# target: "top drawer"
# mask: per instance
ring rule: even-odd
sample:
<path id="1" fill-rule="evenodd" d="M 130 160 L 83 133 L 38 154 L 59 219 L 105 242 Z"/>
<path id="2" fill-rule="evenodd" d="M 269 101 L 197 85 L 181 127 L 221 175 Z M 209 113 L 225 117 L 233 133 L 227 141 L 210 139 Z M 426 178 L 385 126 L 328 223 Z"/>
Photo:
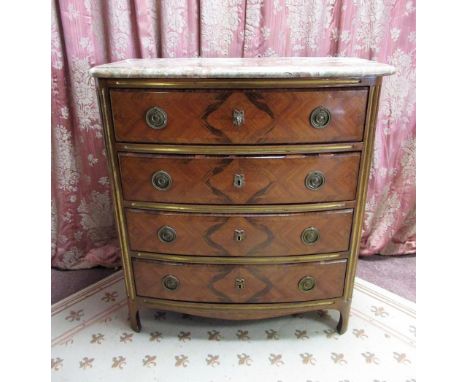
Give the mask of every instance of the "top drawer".
<path id="1" fill-rule="evenodd" d="M 111 90 L 110 94 L 116 140 L 123 142 L 178 144 L 266 144 L 362 141 L 367 101 L 367 88 L 353 88 L 351 89 L 327 89 L 283 91 L 275 90 L 219 90 L 189 91 Z"/>

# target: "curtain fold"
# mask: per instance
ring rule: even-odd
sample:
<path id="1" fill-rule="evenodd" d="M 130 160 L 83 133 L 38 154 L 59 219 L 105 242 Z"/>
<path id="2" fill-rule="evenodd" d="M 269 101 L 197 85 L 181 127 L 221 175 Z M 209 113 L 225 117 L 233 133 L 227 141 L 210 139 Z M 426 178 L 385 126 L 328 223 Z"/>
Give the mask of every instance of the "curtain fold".
<path id="1" fill-rule="evenodd" d="M 111 266 L 119 264 L 119 254 L 102 130 L 94 84 L 87 71 L 94 65 L 130 58 L 185 57 L 352 56 L 376 60 L 394 65 L 397 69 L 396 75 L 385 78 L 383 84 L 361 246 L 361 255 L 380 254 L 393 255 L 415 253 L 415 52 L 415 1 L 403 0 L 118 0 L 108 1 L 57 0 L 52 2 L 51 64 L 52 68 L 52 265 L 64 269 L 86 268 L 98 265 Z"/>

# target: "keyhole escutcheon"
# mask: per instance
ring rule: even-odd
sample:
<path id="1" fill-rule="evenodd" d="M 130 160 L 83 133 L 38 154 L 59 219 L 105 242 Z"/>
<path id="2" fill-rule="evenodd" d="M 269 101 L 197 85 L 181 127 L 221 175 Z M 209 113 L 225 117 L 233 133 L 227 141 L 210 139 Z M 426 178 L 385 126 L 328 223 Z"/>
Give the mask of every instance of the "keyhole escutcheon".
<path id="1" fill-rule="evenodd" d="M 245 287 L 245 279 L 241 278 L 236 278 L 235 281 L 235 287 L 238 289 L 244 289 Z"/>
<path id="2" fill-rule="evenodd" d="M 243 241 L 245 238 L 245 231 L 241 229 L 238 229 L 234 230 L 234 240 L 237 242 Z"/>
<path id="3" fill-rule="evenodd" d="M 242 174 L 235 174 L 233 183 L 236 188 L 242 188 L 245 184 L 245 176 Z"/>

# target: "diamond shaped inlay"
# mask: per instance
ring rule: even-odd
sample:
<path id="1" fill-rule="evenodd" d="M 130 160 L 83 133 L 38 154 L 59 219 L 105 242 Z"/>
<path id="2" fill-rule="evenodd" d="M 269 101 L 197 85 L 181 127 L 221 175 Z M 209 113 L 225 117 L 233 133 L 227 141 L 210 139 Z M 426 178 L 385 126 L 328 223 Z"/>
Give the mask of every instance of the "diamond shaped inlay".
<path id="1" fill-rule="evenodd" d="M 218 277 L 210 284 L 210 289 L 216 294 L 222 298 L 227 302 L 245 302 L 253 299 L 254 296 L 268 292 L 271 288 L 271 284 L 266 279 L 264 280 L 253 273 L 244 267 L 237 267 Z M 243 278 L 243 288 L 238 288 L 239 280 Z"/>
<path id="2" fill-rule="evenodd" d="M 212 107 L 213 111 L 206 116 L 206 121 L 212 128 L 222 131 L 232 142 L 241 138 L 246 139 L 251 134 L 257 135 L 261 132 L 267 132 L 274 122 L 274 117 L 273 113 L 260 94 L 253 92 L 233 92 L 227 98 L 216 105 L 216 108 Z M 233 121 L 233 112 L 236 110 L 242 110 L 243 114 L 243 121 L 242 125 L 236 126 Z M 226 124 L 234 126 L 232 129 L 226 128 Z"/>

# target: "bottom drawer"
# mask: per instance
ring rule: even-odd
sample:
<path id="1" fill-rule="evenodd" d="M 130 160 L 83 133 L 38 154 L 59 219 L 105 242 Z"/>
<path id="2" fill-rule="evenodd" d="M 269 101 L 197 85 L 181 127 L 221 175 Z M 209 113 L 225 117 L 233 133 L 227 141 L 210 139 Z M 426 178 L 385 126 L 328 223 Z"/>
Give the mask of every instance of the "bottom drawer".
<path id="1" fill-rule="evenodd" d="M 139 260 L 133 260 L 133 265 L 137 294 L 144 297 L 200 302 L 239 303 L 267 303 L 307 301 L 340 297 L 343 291 L 346 267 L 346 260 L 292 264 L 248 265 L 192 264 Z"/>

